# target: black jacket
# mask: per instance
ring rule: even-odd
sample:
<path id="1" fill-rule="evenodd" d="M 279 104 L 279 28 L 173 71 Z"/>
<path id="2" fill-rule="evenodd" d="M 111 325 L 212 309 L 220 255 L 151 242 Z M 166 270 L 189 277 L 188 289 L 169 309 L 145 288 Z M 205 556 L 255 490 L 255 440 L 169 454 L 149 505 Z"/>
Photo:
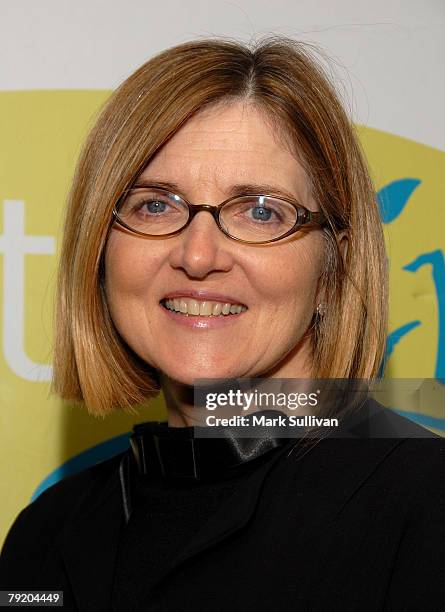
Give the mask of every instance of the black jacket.
<path id="1" fill-rule="evenodd" d="M 374 433 L 379 427 L 387 432 L 404 430 L 405 438 L 387 437 L 364 439 L 353 434 L 347 439 L 323 439 L 308 449 L 301 445 L 289 453 L 289 445 L 280 449 L 269 463 L 260 466 L 203 527 L 187 546 L 179 550 L 169 571 L 152 583 L 149 610 L 176 611 L 312 611 L 443 610 L 445 605 L 445 439 L 435 436 L 419 438 L 425 430 L 390 412 L 374 407 Z M 0 558 L 0 590 L 64 590 L 64 609 L 96 612 L 112 610 L 111 596 L 113 572 L 120 532 L 123 525 L 123 504 L 119 468 L 125 453 L 86 470 L 51 487 L 19 515 L 8 536 Z"/>

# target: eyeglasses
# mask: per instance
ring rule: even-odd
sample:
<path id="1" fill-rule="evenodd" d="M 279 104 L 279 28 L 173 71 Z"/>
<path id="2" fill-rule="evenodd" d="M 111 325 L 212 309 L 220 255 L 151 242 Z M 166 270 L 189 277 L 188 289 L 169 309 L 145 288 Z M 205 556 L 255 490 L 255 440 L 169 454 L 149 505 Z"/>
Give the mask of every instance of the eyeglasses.
<path id="1" fill-rule="evenodd" d="M 113 211 L 115 221 L 126 229 L 139 235 L 155 237 L 169 237 L 177 234 L 187 227 L 198 212 L 205 211 L 212 215 L 219 229 L 231 239 L 248 244 L 263 244 L 278 241 L 296 232 L 304 226 L 311 224 L 322 226 L 327 220 L 322 212 L 312 212 L 295 201 L 272 195 L 248 194 L 229 198 L 217 206 L 205 204 L 192 204 L 183 198 L 163 188 L 152 186 L 143 186 L 126 190 Z"/>

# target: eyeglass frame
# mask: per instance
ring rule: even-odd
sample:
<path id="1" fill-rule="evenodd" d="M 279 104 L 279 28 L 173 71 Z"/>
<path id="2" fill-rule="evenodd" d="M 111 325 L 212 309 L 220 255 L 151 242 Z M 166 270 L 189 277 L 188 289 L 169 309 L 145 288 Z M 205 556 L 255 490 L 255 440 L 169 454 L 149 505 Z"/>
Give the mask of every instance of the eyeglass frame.
<path id="1" fill-rule="evenodd" d="M 142 185 L 134 187 L 130 187 L 123 192 L 117 203 L 113 208 L 112 212 L 115 222 L 131 232 L 141 236 L 155 238 L 165 238 L 177 235 L 183 231 L 191 222 L 198 212 L 205 211 L 210 213 L 214 219 L 219 230 L 226 236 L 232 240 L 246 244 L 267 244 L 281 240 L 295 233 L 305 226 L 313 223 L 321 227 L 327 223 L 326 215 L 321 211 L 311 211 L 295 200 L 281 196 L 270 194 L 247 193 L 231 197 L 225 200 L 218 205 L 202 204 L 193 204 L 183 197 L 176 194 L 165 188 L 154 185 Z M 249 241 L 233 236 L 226 231 L 222 226 L 219 219 L 221 210 L 226 204 L 238 199 L 247 197 L 264 197 L 272 198 L 286 202 L 295 208 L 297 215 L 297 219 L 293 227 L 281 236 L 271 239 L 263 241 Z M 120 204 L 128 193 L 134 191 L 143 189 L 155 189 L 179 198 L 187 205 L 189 215 L 185 224 L 176 231 L 165 234 L 148 234 L 134 229 L 129 226 L 119 217 L 118 208 Z M 302 220 L 299 212 L 303 211 Z"/>

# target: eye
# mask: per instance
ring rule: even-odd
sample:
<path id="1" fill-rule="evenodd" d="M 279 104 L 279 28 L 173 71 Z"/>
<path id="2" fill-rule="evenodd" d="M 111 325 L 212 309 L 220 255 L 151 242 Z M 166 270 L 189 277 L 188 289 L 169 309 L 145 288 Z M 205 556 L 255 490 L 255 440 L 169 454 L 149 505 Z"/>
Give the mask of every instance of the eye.
<path id="1" fill-rule="evenodd" d="M 251 194 L 240 197 L 226 203 L 221 210 L 220 220 L 229 234 L 245 240 L 258 241 L 274 239 L 292 229 L 297 224 L 298 212 L 295 206 L 288 202 L 272 196 Z"/>
<path id="2" fill-rule="evenodd" d="M 157 200 L 149 200 L 139 203 L 138 208 L 143 212 L 147 212 L 151 214 L 158 214 L 163 212 L 167 209 L 168 205 L 165 201 Z M 145 211 L 141 210 L 145 208 Z"/>
<path id="3" fill-rule="evenodd" d="M 272 202 L 270 199 L 266 201 L 266 197 L 261 196 L 248 202 L 244 202 L 240 211 L 248 220 L 252 220 L 256 222 L 263 223 L 273 222 L 275 223 L 283 221 L 283 215 L 280 210 L 280 206 L 278 202 Z"/>
<path id="4" fill-rule="evenodd" d="M 255 205 L 250 209 L 253 219 L 261 221 L 269 221 L 275 213 L 272 209 L 259 205 Z"/>
<path id="5" fill-rule="evenodd" d="M 123 202 L 119 211 L 122 216 L 133 217 L 137 215 L 139 217 L 158 217 L 177 212 L 182 208 L 181 203 L 176 201 L 174 195 L 159 193 L 154 190 L 142 189 L 135 189 L 130 192 Z"/>
<path id="6" fill-rule="evenodd" d="M 188 208 L 186 203 L 178 196 L 169 192 L 160 190 L 153 188 L 136 188 L 129 191 L 117 212 L 120 219 L 126 226 L 138 232 L 150 235 L 161 235 L 173 232 L 179 229 L 187 222 L 188 216 Z"/>

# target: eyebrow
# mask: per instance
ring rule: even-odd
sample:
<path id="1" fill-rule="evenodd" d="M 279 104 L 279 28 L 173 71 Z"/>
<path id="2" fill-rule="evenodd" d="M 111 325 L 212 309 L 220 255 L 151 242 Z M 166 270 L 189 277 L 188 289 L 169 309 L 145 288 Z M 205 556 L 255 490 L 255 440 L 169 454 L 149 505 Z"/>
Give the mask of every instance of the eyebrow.
<path id="1" fill-rule="evenodd" d="M 255 194 L 271 194 L 293 200 L 298 201 L 299 199 L 295 194 L 276 185 L 265 183 L 244 182 L 246 183 L 234 184 L 228 190 L 228 197 L 235 197 L 241 195 L 254 193 Z M 146 187 L 150 186 L 163 188 L 173 192 L 184 197 L 183 192 L 180 186 L 174 182 L 164 181 L 154 179 L 150 180 L 144 179 L 138 179 L 132 187 Z"/>

